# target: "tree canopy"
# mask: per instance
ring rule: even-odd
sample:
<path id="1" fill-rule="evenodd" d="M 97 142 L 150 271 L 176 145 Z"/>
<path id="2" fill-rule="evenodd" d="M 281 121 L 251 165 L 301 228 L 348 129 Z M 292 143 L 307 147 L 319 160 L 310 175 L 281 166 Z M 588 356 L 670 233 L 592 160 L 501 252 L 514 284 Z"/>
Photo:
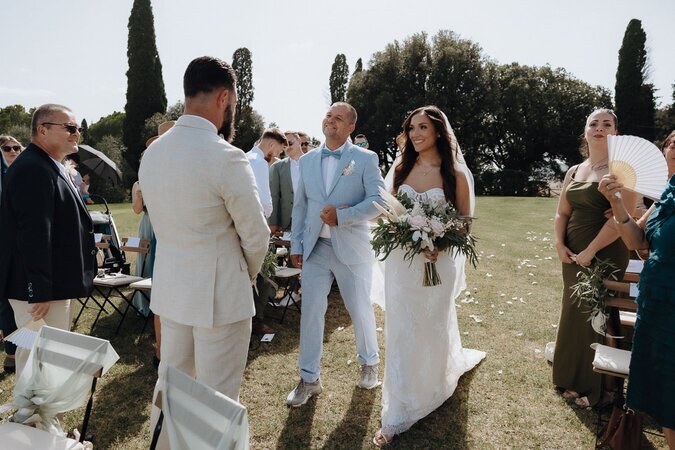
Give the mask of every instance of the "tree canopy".
<path id="1" fill-rule="evenodd" d="M 401 42 L 395 41 L 373 55 L 368 68 L 354 74 L 349 84 L 347 99 L 357 110 L 360 116 L 355 131 L 367 135 L 372 149 L 378 152 L 383 170 L 388 170 L 398 151 L 395 139 L 407 114 L 419 106 L 434 104 L 446 113 L 470 167 L 476 176 L 477 192 L 515 195 L 536 194 L 543 186 L 538 180 L 560 175 L 562 165 L 579 161 L 579 137 L 586 117 L 594 108 L 612 106 L 608 90 L 579 81 L 562 69 L 540 68 L 512 64 L 500 65 L 486 57 L 476 43 L 460 38 L 450 31 L 441 31 L 430 39 L 425 33 L 418 33 Z"/>

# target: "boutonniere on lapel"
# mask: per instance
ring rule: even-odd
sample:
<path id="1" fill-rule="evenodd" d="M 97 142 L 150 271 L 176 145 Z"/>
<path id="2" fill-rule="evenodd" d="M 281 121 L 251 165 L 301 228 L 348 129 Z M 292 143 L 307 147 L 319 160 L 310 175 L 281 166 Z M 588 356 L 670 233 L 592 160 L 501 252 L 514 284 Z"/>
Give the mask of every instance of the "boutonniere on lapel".
<path id="1" fill-rule="evenodd" d="M 354 170 L 355 166 L 355 161 L 353 160 L 351 160 L 347 166 L 346 165 L 342 171 L 342 176 L 348 176 L 352 174 Z"/>

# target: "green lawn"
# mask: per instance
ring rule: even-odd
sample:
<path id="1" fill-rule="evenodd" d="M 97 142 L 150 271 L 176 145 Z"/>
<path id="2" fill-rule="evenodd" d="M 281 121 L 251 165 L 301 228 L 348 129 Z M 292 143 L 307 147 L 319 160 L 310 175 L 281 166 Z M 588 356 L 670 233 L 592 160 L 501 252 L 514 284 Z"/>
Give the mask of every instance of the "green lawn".
<path id="1" fill-rule="evenodd" d="M 491 198 L 478 198 L 474 232 L 479 238 L 480 262 L 477 270 L 469 269 L 469 290 L 456 301 L 464 346 L 487 351 L 487 357 L 478 367 L 461 379 L 455 395 L 440 408 L 395 441 L 392 448 L 549 448 L 553 449 L 594 448 L 595 412 L 567 404 L 553 389 L 549 365 L 543 357 L 545 343 L 554 340 L 558 318 L 561 284 L 559 263 L 553 247 L 552 222 L 556 200 L 539 198 Z M 372 435 L 379 428 L 380 390 L 364 391 L 356 388 L 358 367 L 351 324 L 337 292 L 332 292 L 327 316 L 322 373 L 324 393 L 300 409 L 287 409 L 284 398 L 298 380 L 297 367 L 299 317 L 290 311 L 283 325 L 270 321 L 277 333 L 273 342 L 260 345 L 251 352 L 242 388 L 241 401 L 249 410 L 251 445 L 255 449 L 318 448 L 369 448 Z M 151 341 L 146 335 L 136 344 L 141 322 L 137 317 L 126 320 L 120 337 L 111 336 L 119 318 L 106 315 L 93 331 L 94 335 L 110 340 L 122 358 L 99 383 L 90 427 L 97 449 L 146 449 L 150 439 L 149 420 L 150 404 L 156 373 L 150 362 L 152 354 Z M 133 214 L 128 203 L 111 207 L 121 236 L 135 236 L 139 217 Z M 14 376 L 6 376 L 0 380 L 0 403 L 10 399 Z M 665 440 L 650 436 L 642 440 L 645 448 L 665 448 Z M 78 324 L 77 331 L 88 333 L 93 316 L 88 312 Z M 78 426 L 83 411 L 76 411 L 65 418 L 69 427 Z M 383 313 L 377 308 L 378 327 L 382 327 Z M 379 331 L 380 345 L 383 354 L 384 335 Z M 469 316 L 478 316 L 482 321 L 478 322 Z"/>

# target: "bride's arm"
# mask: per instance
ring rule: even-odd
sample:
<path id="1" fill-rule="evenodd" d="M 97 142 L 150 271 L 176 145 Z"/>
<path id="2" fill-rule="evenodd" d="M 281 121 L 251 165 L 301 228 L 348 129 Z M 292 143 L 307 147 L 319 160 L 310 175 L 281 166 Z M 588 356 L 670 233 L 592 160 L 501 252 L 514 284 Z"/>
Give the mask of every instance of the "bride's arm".
<path id="1" fill-rule="evenodd" d="M 471 222 L 471 213 L 470 209 L 471 202 L 470 198 L 471 194 L 467 178 L 464 172 L 459 170 L 455 170 L 456 182 L 455 207 L 460 214 L 461 215 L 467 217 L 466 224 L 467 232 L 470 232 Z"/>

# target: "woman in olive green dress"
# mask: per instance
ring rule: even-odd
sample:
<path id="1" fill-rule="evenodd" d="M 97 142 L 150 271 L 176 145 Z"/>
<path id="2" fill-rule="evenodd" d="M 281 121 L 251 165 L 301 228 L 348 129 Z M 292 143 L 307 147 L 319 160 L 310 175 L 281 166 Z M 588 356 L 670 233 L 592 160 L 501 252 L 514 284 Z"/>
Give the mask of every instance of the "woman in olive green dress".
<path id="1" fill-rule="evenodd" d="M 602 392 L 602 377 L 592 370 L 593 351 L 589 344 L 600 341 L 601 337 L 592 329 L 587 310 L 576 306 L 573 301 L 571 286 L 577 283 L 577 274 L 581 268 L 591 266 L 596 258 L 600 260 L 610 260 L 621 272 L 617 275 L 621 277 L 629 260 L 629 252 L 619 236 L 613 221 L 608 219 L 609 202 L 598 190 L 598 184 L 603 175 L 608 173 L 607 136 L 617 134 L 617 118 L 611 110 L 601 109 L 595 111 L 587 118 L 582 143 L 582 154 L 587 158 L 581 164 L 571 167 L 566 174 L 554 222 L 554 229 L 556 249 L 562 264 L 563 285 L 562 308 L 559 322 L 553 362 L 553 382 L 566 399 L 574 399 L 578 406 L 593 406 L 600 400 Z M 632 212 L 636 202 L 636 195 L 624 190 L 622 194 L 625 203 Z"/>

